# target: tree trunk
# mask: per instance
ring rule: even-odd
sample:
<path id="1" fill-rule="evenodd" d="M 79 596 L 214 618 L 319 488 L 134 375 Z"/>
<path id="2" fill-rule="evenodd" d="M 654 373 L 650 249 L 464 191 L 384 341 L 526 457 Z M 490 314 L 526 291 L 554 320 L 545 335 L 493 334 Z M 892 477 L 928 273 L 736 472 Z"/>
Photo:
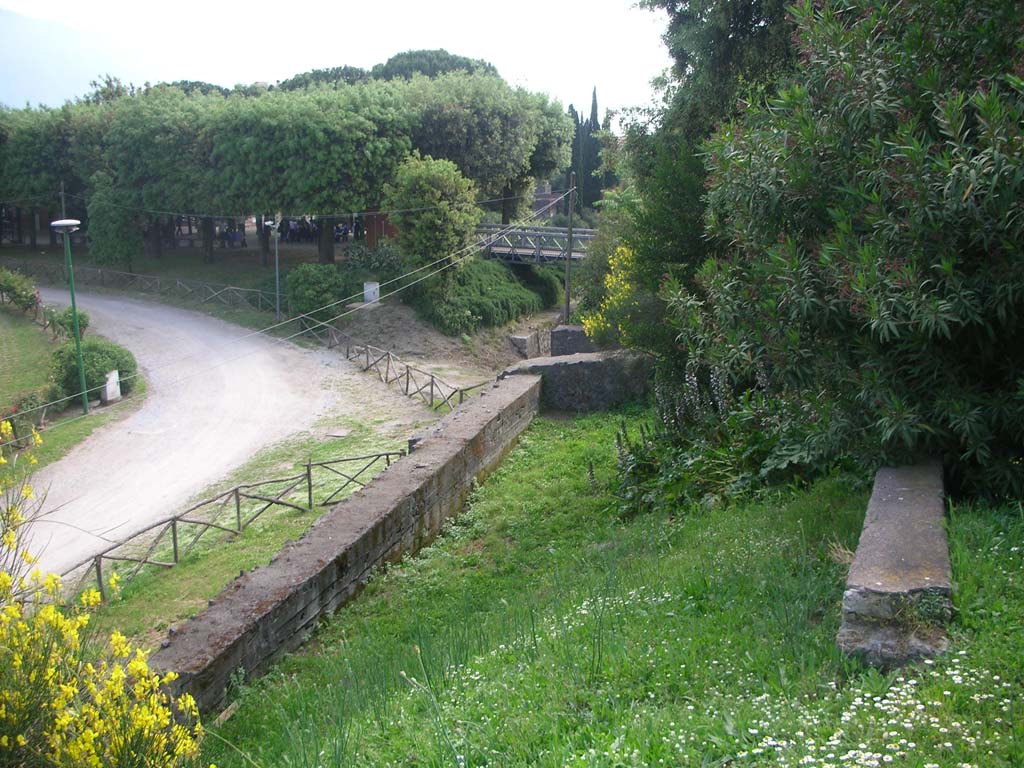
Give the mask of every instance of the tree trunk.
<path id="1" fill-rule="evenodd" d="M 50 246 L 55 247 L 58 245 L 57 233 L 53 227 L 48 227 L 49 237 L 49 242 Z M 48 221 L 53 221 L 56 217 L 52 215 L 52 211 L 47 213 L 51 215 Z M 60 218 L 64 218 L 63 216 Z"/>
<path id="2" fill-rule="evenodd" d="M 146 255 L 158 259 L 162 257 L 163 227 L 162 219 L 158 217 L 154 219 L 150 219 L 144 233 L 144 247 Z"/>
<path id="3" fill-rule="evenodd" d="M 259 241 L 260 259 L 261 266 L 265 268 L 269 267 L 270 257 L 270 232 L 266 225 L 266 216 L 260 215 L 257 219 L 257 232 Z"/>
<path id="4" fill-rule="evenodd" d="M 171 250 L 176 250 L 178 247 L 178 238 L 176 232 L 176 216 L 170 215 L 167 220 L 164 231 L 169 240 Z"/>
<path id="5" fill-rule="evenodd" d="M 515 209 L 515 200 L 511 199 L 513 195 L 513 191 L 510 184 L 504 188 L 502 195 L 502 226 L 508 226 L 510 222 Z"/>
<path id="6" fill-rule="evenodd" d="M 214 260 L 213 250 L 214 246 L 214 221 L 210 218 L 201 218 L 199 225 L 201 235 L 202 247 L 202 259 L 204 263 L 212 263 Z"/>
<path id="7" fill-rule="evenodd" d="M 326 264 L 334 263 L 335 259 L 334 236 L 334 232 L 335 218 L 319 218 L 318 250 L 319 256 L 319 263 Z"/>
<path id="8" fill-rule="evenodd" d="M 15 207 L 16 237 L 16 242 L 20 245 L 24 243 L 23 228 L 22 216 L 23 214 L 21 207 Z"/>
<path id="9" fill-rule="evenodd" d="M 38 215 L 38 213 L 35 208 L 31 208 L 29 217 L 30 221 L 30 245 L 34 250 L 37 246 Z"/>

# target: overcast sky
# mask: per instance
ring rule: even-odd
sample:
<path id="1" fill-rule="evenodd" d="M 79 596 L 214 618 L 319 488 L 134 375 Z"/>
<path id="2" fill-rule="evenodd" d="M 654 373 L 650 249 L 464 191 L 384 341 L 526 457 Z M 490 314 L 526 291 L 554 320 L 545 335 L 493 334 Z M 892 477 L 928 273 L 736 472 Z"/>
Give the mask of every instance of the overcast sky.
<path id="1" fill-rule="evenodd" d="M 0 0 L 0 103 L 19 107 L 28 102 L 55 106 L 89 91 L 89 81 L 106 72 L 138 85 L 148 81 L 203 80 L 230 87 L 238 83 L 275 82 L 304 71 L 347 64 L 367 68 L 405 50 L 445 48 L 448 52 L 491 61 L 508 82 L 545 93 L 587 114 L 595 85 L 602 117 L 605 109 L 649 105 L 655 98 L 649 82 L 671 64 L 660 37 L 666 26 L 664 15 L 635 7 L 635 0 L 518 0 L 500 3 L 481 0 L 370 0 L 366 2 L 288 2 L 189 0 L 166 3 L 147 1 Z"/>

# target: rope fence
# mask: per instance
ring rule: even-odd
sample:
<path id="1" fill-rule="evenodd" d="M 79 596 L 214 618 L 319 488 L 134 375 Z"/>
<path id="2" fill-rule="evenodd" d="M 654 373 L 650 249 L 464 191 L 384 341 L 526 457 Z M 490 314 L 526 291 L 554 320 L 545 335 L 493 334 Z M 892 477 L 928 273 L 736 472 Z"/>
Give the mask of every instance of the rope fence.
<path id="1" fill-rule="evenodd" d="M 75 592 L 85 589 L 93 579 L 104 602 L 108 596 L 106 573 L 112 568 L 123 567 L 117 572 L 126 584 L 148 567 L 160 569 L 172 568 L 191 554 L 199 543 L 209 532 L 222 532 L 224 539 L 236 537 L 272 508 L 282 508 L 304 513 L 313 511 L 319 506 L 330 506 L 340 500 L 346 490 L 365 487 L 382 462 L 384 472 L 394 460 L 405 455 L 405 451 L 393 451 L 307 463 L 302 474 L 236 486 L 213 497 L 199 502 L 183 512 L 150 525 L 123 541 L 115 543 L 64 571 L 61 578 L 80 574 Z"/>

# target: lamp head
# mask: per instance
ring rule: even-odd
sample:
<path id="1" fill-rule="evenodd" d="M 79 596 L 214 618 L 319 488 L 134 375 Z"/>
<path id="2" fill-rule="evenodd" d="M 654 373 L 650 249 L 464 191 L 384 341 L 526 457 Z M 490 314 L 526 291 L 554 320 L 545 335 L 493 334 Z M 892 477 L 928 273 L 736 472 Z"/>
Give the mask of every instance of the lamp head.
<path id="1" fill-rule="evenodd" d="M 50 226 L 55 229 L 58 233 L 65 234 L 69 234 L 78 230 L 81 223 L 79 220 L 71 219 L 64 219 L 51 222 Z"/>

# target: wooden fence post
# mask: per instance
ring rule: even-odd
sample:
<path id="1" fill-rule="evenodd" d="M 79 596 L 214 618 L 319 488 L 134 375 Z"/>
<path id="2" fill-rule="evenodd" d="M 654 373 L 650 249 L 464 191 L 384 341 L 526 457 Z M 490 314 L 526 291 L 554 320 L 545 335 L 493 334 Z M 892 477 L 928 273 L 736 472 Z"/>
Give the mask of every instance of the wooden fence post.
<path id="1" fill-rule="evenodd" d="M 179 550 L 177 526 L 177 519 L 173 519 L 171 525 L 173 556 L 173 561 L 178 564 L 179 561 Z"/>
<path id="2" fill-rule="evenodd" d="M 405 395 L 408 396 L 410 387 L 410 376 L 411 376 L 409 367 L 406 364 L 406 372 L 405 391 Z"/>
<path id="3" fill-rule="evenodd" d="M 434 405 L 434 392 L 435 378 L 433 374 L 430 374 L 430 406 L 433 407 Z"/>
<path id="4" fill-rule="evenodd" d="M 103 582 L 101 560 L 102 562 L 102 556 L 97 556 L 94 561 L 95 570 L 97 579 L 99 593 L 102 601 L 106 602 L 106 596 Z"/>
<path id="5" fill-rule="evenodd" d="M 237 531 L 242 532 L 241 517 L 240 492 L 238 487 L 235 487 L 234 492 L 234 496 L 236 512 Z"/>
<path id="6" fill-rule="evenodd" d="M 313 499 L 313 489 L 311 467 L 311 463 L 307 461 L 306 470 L 306 474 L 308 494 L 308 507 L 312 513 L 314 504 Z"/>

